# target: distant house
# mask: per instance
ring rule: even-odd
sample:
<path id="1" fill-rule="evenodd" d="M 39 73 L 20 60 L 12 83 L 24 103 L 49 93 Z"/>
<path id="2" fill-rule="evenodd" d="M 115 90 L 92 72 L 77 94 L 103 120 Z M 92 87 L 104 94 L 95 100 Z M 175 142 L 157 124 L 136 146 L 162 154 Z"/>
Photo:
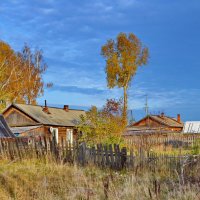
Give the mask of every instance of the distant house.
<path id="1" fill-rule="evenodd" d="M 158 133 L 177 132 L 181 132 L 183 128 L 183 123 L 181 120 L 180 114 L 177 115 L 177 118 L 174 118 L 167 116 L 163 113 L 160 114 L 162 115 L 149 115 L 136 122 L 132 124 L 127 128 L 126 135 L 137 134 L 141 134 L 145 133 L 149 134 L 154 133 Z"/>
<path id="2" fill-rule="evenodd" d="M 184 133 L 199 133 L 200 135 L 200 121 L 187 121 L 184 123 L 183 132 Z"/>
<path id="3" fill-rule="evenodd" d="M 16 104 L 11 104 L 7 109 L 3 111 L 3 115 L 6 121 L 10 126 L 13 133 L 20 136 L 30 136 L 34 137 L 41 136 L 45 136 L 49 137 L 53 134 L 56 138 L 58 142 L 61 138 L 66 139 L 72 142 L 77 137 L 77 133 L 76 126 L 80 116 L 85 114 L 85 111 L 81 110 L 69 109 L 69 105 L 66 105 L 62 108 L 52 107 L 48 107 L 45 103 L 45 106 L 34 105 Z"/>
<path id="4" fill-rule="evenodd" d="M 0 138 L 14 138 L 15 136 L 10 129 L 3 116 L 4 115 L 0 115 Z"/>

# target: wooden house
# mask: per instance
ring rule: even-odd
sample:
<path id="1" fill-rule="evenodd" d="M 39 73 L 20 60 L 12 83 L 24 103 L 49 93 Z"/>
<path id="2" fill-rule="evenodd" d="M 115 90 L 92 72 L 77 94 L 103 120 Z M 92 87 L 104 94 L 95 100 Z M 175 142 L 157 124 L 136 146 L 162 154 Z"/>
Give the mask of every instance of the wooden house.
<path id="1" fill-rule="evenodd" d="M 181 132 L 183 129 L 183 123 L 181 120 L 180 114 L 177 115 L 177 118 L 175 118 L 167 116 L 163 113 L 159 114 L 161 115 L 149 115 L 136 122 L 132 124 L 128 127 L 126 132 L 125 135 L 139 134 L 143 134 L 162 133 L 177 132 Z"/>
<path id="2" fill-rule="evenodd" d="M 51 137 L 52 135 L 56 137 L 58 143 L 61 139 L 61 138 L 65 139 L 65 138 L 71 142 L 77 137 L 77 131 L 76 126 L 79 119 L 80 115 L 85 115 L 85 111 L 81 110 L 69 109 L 69 105 L 66 105 L 62 108 L 52 107 L 48 107 L 45 102 L 45 106 L 33 105 L 17 104 L 13 104 L 3 111 L 3 115 L 6 121 L 10 126 L 13 133 L 20 136 L 32 136 L 30 137 L 44 136 Z"/>
<path id="3" fill-rule="evenodd" d="M 15 136 L 10 129 L 3 116 L 4 115 L 0 115 L 0 138 L 14 138 Z"/>

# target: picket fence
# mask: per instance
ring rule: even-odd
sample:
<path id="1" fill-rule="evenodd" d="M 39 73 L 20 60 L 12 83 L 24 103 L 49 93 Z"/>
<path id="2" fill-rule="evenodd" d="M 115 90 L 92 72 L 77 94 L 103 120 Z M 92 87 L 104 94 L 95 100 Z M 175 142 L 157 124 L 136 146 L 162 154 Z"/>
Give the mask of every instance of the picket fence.
<path id="1" fill-rule="evenodd" d="M 179 170 L 181 165 L 189 157 L 180 155 L 181 156 L 158 154 L 150 152 L 145 152 L 141 149 L 136 153 L 132 150 L 128 150 L 124 147 L 120 148 L 120 145 L 105 145 L 99 144 L 95 146 L 89 147 L 84 143 L 75 143 L 71 144 L 62 139 L 58 145 L 56 141 L 50 138 L 42 137 L 38 139 L 32 139 L 32 140 L 24 138 L 8 139 L 0 139 L 0 158 L 4 158 L 12 160 L 31 159 L 31 158 L 44 159 L 51 159 L 57 162 L 80 165 L 80 166 L 93 165 L 97 166 L 101 168 L 108 168 L 116 170 L 122 170 L 122 169 L 138 171 L 139 170 L 148 170 L 155 171 L 164 167 L 170 171 Z"/>

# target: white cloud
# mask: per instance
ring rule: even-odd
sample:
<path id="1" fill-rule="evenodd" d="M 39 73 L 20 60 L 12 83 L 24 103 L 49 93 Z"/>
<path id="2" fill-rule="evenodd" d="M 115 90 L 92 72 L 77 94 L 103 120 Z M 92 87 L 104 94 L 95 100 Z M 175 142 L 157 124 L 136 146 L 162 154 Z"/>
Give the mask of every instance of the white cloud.
<path id="1" fill-rule="evenodd" d="M 200 98 L 200 89 L 189 89 L 191 90 L 183 89 L 180 90 L 176 89 L 170 91 L 166 89 L 158 90 L 160 89 L 146 88 L 137 88 L 128 96 L 130 97 L 129 102 L 129 106 L 137 109 L 141 109 L 144 108 L 146 95 L 148 95 L 148 100 L 150 109 L 153 110 L 158 109 L 156 110 L 172 107 L 187 105 L 191 105 L 192 104 L 192 100 L 195 99 Z"/>
<path id="2" fill-rule="evenodd" d="M 39 12 L 46 15 L 51 14 L 56 12 L 56 10 L 52 8 L 39 8 Z"/>

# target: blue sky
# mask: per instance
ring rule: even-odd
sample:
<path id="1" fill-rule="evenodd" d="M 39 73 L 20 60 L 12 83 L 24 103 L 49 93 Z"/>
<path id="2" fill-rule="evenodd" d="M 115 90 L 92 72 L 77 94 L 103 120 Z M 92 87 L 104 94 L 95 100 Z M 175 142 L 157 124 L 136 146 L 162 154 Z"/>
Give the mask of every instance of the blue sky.
<path id="1" fill-rule="evenodd" d="M 44 51 L 45 60 L 49 66 L 47 72 L 44 77 L 45 81 L 50 81 L 54 83 L 54 87 L 45 91 L 44 97 L 38 99 L 39 104 L 43 104 L 45 98 L 49 104 L 59 105 L 68 104 L 74 106 L 88 107 L 92 105 L 102 106 L 107 98 L 116 98 L 122 95 L 121 89 L 108 90 L 106 86 L 105 71 L 104 73 L 105 61 L 100 55 L 101 46 L 110 38 L 115 38 L 119 32 L 134 32 L 150 50 L 150 60 L 147 66 L 140 68 L 132 83 L 129 93 L 129 109 L 133 109 L 134 114 L 137 120 L 144 115 L 145 96 L 147 93 L 149 100 L 150 113 L 157 113 L 164 111 L 167 115 L 176 116 L 177 112 L 181 114 L 183 120 L 200 120 L 200 83 L 199 79 L 200 75 L 200 53 L 199 49 L 200 45 L 200 0 L 170 0 L 166 1 L 156 0 L 116 0 L 112 1 L 104 0 L 15 0 L 0 0 L 0 39 L 8 43 L 16 50 L 20 50 L 25 42 L 34 47 L 40 48 Z"/>

